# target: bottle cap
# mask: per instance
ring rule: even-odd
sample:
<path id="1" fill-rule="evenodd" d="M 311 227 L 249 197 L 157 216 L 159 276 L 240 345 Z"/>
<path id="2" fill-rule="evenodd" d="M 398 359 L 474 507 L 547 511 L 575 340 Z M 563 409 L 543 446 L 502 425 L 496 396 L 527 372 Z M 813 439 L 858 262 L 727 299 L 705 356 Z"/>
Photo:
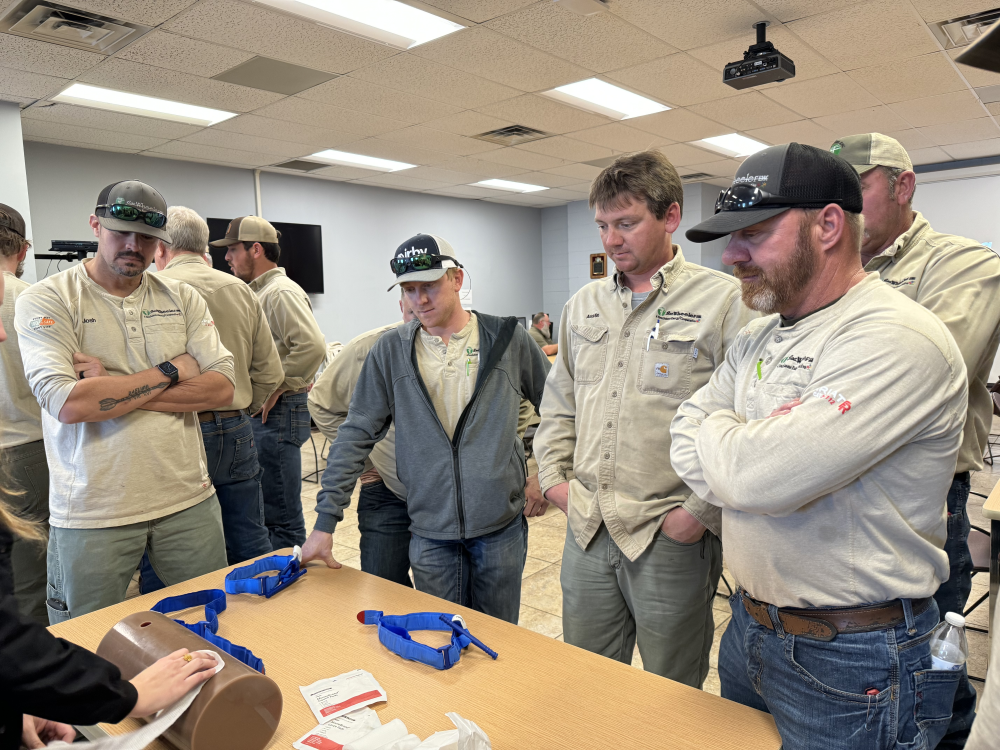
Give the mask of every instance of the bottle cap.
<path id="1" fill-rule="evenodd" d="M 945 616 L 946 622 L 956 627 L 965 627 L 965 618 L 960 614 L 953 612 L 948 612 Z"/>

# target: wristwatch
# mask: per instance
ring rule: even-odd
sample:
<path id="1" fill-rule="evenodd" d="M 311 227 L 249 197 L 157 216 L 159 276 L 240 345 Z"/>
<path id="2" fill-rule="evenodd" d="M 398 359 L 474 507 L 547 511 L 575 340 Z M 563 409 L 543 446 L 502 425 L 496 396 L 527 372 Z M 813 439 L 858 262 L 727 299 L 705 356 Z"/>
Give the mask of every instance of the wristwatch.
<path id="1" fill-rule="evenodd" d="M 170 385 L 178 384 L 179 378 L 179 371 L 169 360 L 158 365 L 157 368 L 161 373 L 170 378 Z"/>

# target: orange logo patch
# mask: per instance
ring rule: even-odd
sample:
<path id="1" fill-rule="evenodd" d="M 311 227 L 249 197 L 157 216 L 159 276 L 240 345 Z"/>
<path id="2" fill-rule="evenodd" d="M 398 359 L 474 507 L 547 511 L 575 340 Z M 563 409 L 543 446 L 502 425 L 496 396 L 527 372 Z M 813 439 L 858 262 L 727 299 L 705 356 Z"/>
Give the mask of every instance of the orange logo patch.
<path id="1" fill-rule="evenodd" d="M 29 327 L 33 329 L 47 328 L 55 324 L 54 318 L 44 317 L 34 317 L 29 323 Z"/>

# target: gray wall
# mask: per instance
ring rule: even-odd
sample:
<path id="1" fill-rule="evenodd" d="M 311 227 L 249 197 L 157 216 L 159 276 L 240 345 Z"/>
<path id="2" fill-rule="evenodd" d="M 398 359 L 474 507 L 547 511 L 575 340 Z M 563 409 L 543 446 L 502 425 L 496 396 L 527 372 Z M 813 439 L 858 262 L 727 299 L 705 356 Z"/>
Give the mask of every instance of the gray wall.
<path id="1" fill-rule="evenodd" d="M 260 176 L 263 216 L 274 221 L 321 224 L 323 237 L 325 294 L 312 296 L 316 317 L 327 339 L 346 341 L 364 331 L 399 318 L 398 291 L 385 292 L 394 278 L 387 264 L 397 246 L 418 231 L 437 234 L 451 242 L 472 279 L 474 308 L 485 312 L 526 317 L 542 308 L 542 267 L 541 210 L 530 208 L 414 193 L 265 172 Z M 73 240 L 94 239 L 87 221 L 100 189 L 116 180 L 133 178 L 147 182 L 161 191 L 170 205 L 187 205 L 205 217 L 226 218 L 255 213 L 253 171 L 197 163 L 25 142 L 25 153 L 35 246 L 40 253 L 48 250 L 52 239 Z M 45 275 L 48 261 L 37 261 L 39 279 Z"/>

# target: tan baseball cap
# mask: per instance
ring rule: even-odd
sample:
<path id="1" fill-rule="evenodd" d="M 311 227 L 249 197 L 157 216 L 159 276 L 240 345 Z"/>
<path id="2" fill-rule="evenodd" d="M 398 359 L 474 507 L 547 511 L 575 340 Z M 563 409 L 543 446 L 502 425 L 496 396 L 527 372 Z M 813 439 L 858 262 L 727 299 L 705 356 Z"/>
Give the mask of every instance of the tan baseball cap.
<path id="1" fill-rule="evenodd" d="M 882 166 L 907 170 L 913 170 L 912 163 L 906 151 L 896 139 L 879 133 L 870 133 L 849 136 L 835 141 L 830 148 L 830 152 L 844 159 L 861 175 L 878 166 Z"/>
<path id="2" fill-rule="evenodd" d="M 279 243 L 278 233 L 272 225 L 261 217 L 253 216 L 245 216 L 233 219 L 230 223 L 224 238 L 208 243 L 213 247 L 226 247 L 240 242 L 251 243 L 257 242 L 268 243 Z"/>

